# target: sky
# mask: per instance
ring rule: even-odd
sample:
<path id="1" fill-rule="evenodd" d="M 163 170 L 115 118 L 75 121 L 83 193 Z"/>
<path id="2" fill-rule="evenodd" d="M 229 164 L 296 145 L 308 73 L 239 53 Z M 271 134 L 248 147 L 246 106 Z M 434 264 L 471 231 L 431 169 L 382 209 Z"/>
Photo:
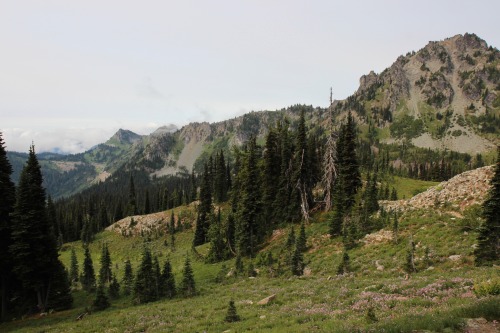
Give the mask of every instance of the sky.
<path id="1" fill-rule="evenodd" d="M 458 34 L 475 33 L 494 47 L 500 47 L 500 0 L 432 0 L 411 1 L 396 0 L 362 1 L 228 0 L 194 1 L 144 0 L 138 1 L 118 0 L 0 0 L 0 129 L 8 150 L 27 152 L 30 144 L 34 142 L 37 152 L 54 151 L 65 153 L 79 153 L 107 140 L 120 128 L 128 129 L 140 134 L 147 134 L 164 125 L 182 126 L 195 121 L 221 121 L 255 110 L 277 110 L 297 103 L 324 107 L 328 106 L 330 86 L 335 99 L 344 99 L 356 90 L 361 76 L 373 70 L 378 73 L 391 65 L 399 55 L 422 48 L 430 41 L 441 40 Z"/>

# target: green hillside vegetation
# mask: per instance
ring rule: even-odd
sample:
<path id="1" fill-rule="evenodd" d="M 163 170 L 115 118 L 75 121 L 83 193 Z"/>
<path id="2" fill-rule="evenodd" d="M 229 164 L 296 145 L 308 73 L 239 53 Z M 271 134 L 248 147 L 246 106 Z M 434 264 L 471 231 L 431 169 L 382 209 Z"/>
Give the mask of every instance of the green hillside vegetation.
<path id="1" fill-rule="evenodd" d="M 385 241 L 359 246 L 349 252 L 350 262 L 349 273 L 338 277 L 337 269 L 342 257 L 343 245 L 340 237 L 327 238 L 329 213 L 316 215 L 306 229 L 308 251 L 303 255 L 309 272 L 300 278 L 287 273 L 275 278 L 272 272 L 280 269 L 277 263 L 264 263 L 270 254 L 277 259 L 285 247 L 290 227 L 278 230 L 272 241 L 259 252 L 251 264 L 260 272 L 252 279 L 245 273 L 230 277 L 225 276 L 235 265 L 234 259 L 214 264 L 206 264 L 200 256 L 208 252 L 207 245 L 196 247 L 196 255 L 191 248 L 193 230 L 176 233 L 175 251 L 168 244 L 170 238 L 165 236 L 152 240 L 141 237 L 123 237 L 116 233 L 104 232 L 97 235 L 90 247 L 95 269 L 98 273 L 102 244 L 107 243 L 111 255 L 112 269 L 121 282 L 126 258 L 131 260 L 134 273 L 137 271 L 144 245 L 162 262 L 169 258 L 177 284 L 181 279 L 181 273 L 186 256 L 190 256 L 199 295 L 191 298 L 179 297 L 136 306 L 130 296 L 111 301 L 111 307 L 105 311 L 89 314 L 79 321 L 74 320 L 89 309 L 95 296 L 80 290 L 74 292 L 74 309 L 1 325 L 2 331 L 31 332 L 96 332 L 108 329 L 136 332 L 190 331 L 222 331 L 299 332 L 315 330 L 326 332 L 351 332 L 357 329 L 396 332 L 407 332 L 417 329 L 438 331 L 445 328 L 458 329 L 466 318 L 479 317 L 498 319 L 500 315 L 499 296 L 478 297 L 472 289 L 491 281 L 499 287 L 498 268 L 492 267 L 475 268 L 472 254 L 476 233 L 464 233 L 459 222 L 453 216 L 430 211 L 416 211 L 399 217 L 398 242 Z M 65 243 L 61 251 L 61 259 L 69 270 L 71 249 L 75 249 L 81 270 L 83 259 L 81 242 Z M 404 269 L 410 236 L 416 245 L 415 254 L 416 273 L 407 274 Z M 232 298 L 242 321 L 231 323 L 224 322 L 228 303 Z M 277 298 L 268 305 L 256 305 L 257 301 L 274 294 Z M 244 266 L 249 267 L 250 259 L 243 259 Z M 449 260 L 450 256 L 460 256 L 458 260 Z M 385 266 L 383 270 L 377 270 L 377 265 Z M 393 230 L 388 224 L 383 230 Z"/>

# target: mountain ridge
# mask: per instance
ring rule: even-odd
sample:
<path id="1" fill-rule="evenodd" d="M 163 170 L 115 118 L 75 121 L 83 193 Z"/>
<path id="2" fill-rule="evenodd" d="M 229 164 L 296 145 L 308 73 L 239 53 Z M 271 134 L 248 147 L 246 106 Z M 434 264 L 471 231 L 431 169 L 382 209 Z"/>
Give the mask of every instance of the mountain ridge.
<path id="1" fill-rule="evenodd" d="M 336 100 L 331 104 L 337 125 L 349 111 L 354 113 L 361 132 L 372 132 L 373 139 L 383 144 L 412 144 L 418 147 L 472 153 L 484 152 L 492 149 L 499 143 L 500 123 L 500 52 L 475 35 L 466 33 L 448 38 L 442 41 L 432 41 L 418 51 L 399 56 L 391 66 L 378 74 L 372 71 L 360 77 L 360 85 L 354 94 L 343 100 Z M 233 146 L 240 146 L 254 134 L 262 143 L 269 127 L 286 118 L 292 128 L 301 110 L 305 110 L 307 124 L 317 137 L 324 137 L 329 128 L 327 108 L 295 105 L 281 110 L 269 111 L 253 111 L 231 119 L 214 123 L 202 122 L 193 122 L 178 129 L 171 126 L 162 126 L 149 135 L 142 136 L 121 128 L 108 140 L 83 153 L 74 155 L 51 155 L 47 158 L 42 158 L 42 169 L 53 178 L 62 178 L 65 188 L 58 190 L 55 183 L 48 186 L 49 192 L 58 197 L 70 195 L 107 178 L 120 169 L 143 170 L 151 177 L 157 177 L 201 171 L 203 162 L 215 151 L 222 150 L 228 155 Z M 14 159 L 15 175 L 19 173 L 24 154 L 9 153 Z M 72 180 L 76 175 L 79 180 Z"/>

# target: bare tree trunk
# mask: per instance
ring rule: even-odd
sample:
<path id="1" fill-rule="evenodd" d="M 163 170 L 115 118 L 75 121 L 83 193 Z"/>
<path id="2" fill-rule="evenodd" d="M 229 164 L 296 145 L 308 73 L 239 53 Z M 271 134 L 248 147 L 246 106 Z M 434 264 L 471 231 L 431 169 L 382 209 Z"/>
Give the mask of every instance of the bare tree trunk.
<path id="1" fill-rule="evenodd" d="M 333 186 L 337 177 L 336 156 L 337 158 L 336 143 L 337 138 L 334 132 L 333 123 L 333 113 L 332 106 L 333 102 L 332 97 L 332 91 L 331 89 L 330 99 L 329 116 L 330 130 L 330 134 L 327 140 L 324 158 L 324 162 L 323 170 L 324 168 L 324 173 L 322 181 L 324 188 L 325 195 L 324 199 L 325 203 L 325 211 L 330 211 L 332 207 L 332 192 Z"/>
<path id="2" fill-rule="evenodd" d="M 309 207 L 307 197 L 307 193 L 306 186 L 300 177 L 299 178 L 296 185 L 300 193 L 301 201 L 301 210 L 304 221 L 307 222 L 309 221 Z M 302 167 L 304 156 L 304 151 L 302 151 L 301 163 L 299 169 L 303 168 Z"/>

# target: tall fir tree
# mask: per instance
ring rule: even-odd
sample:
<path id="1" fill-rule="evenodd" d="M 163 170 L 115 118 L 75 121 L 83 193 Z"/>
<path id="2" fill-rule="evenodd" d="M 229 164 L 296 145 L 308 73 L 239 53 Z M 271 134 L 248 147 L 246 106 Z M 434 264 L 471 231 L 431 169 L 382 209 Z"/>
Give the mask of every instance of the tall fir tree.
<path id="1" fill-rule="evenodd" d="M 71 253 L 70 271 L 69 276 L 70 282 L 73 283 L 77 282 L 79 279 L 79 267 L 78 262 L 74 248 L 72 248 Z"/>
<path id="2" fill-rule="evenodd" d="M 476 265 L 500 265 L 500 145 L 497 148 L 497 158 L 494 175 L 490 182 L 491 186 L 488 197 L 483 204 L 483 215 L 484 221 L 480 227 L 479 234 L 477 239 L 478 245 L 474 252 Z"/>
<path id="3" fill-rule="evenodd" d="M 264 158 L 263 183 L 263 200 L 262 198 L 264 213 L 264 217 L 268 231 L 274 230 L 274 226 L 276 217 L 276 212 L 274 204 L 279 188 L 276 179 L 279 176 L 281 168 L 281 155 L 280 157 L 281 146 L 279 138 L 279 133 L 277 129 L 273 127 L 270 127 L 266 139 L 263 160 Z"/>
<path id="4" fill-rule="evenodd" d="M 0 320 L 5 320 L 8 310 L 8 302 L 11 297 L 11 283 L 15 277 L 11 274 L 13 265 L 12 257 L 9 252 L 9 248 L 12 244 L 11 229 L 11 219 L 10 214 L 12 213 L 15 200 L 15 188 L 13 182 L 11 181 L 12 167 L 7 157 L 3 139 L 0 131 L 0 198 L 2 198 L 0 201 L 0 277 L 1 299 L 1 313 Z"/>
<path id="5" fill-rule="evenodd" d="M 224 240 L 223 227 L 222 229 L 221 212 L 219 207 L 217 217 L 212 216 L 212 221 L 208 233 L 208 237 L 210 240 L 210 246 L 209 251 L 207 255 L 207 261 L 211 263 L 218 262 L 225 259 L 227 255 L 227 245 Z"/>
<path id="6" fill-rule="evenodd" d="M 242 190 L 240 194 L 241 198 L 238 211 L 236 227 L 236 240 L 237 252 L 244 256 L 252 256 L 256 253 L 257 247 L 260 241 L 261 221 L 261 192 L 260 171 L 258 167 L 258 154 L 255 135 L 248 141 L 248 150 L 244 166 L 241 172 Z"/>
<path id="7" fill-rule="evenodd" d="M 127 215 L 130 216 L 137 215 L 138 213 L 137 205 L 136 200 L 136 195 L 134 181 L 132 174 L 130 175 L 129 186 L 129 194 L 127 210 Z"/>
<path id="8" fill-rule="evenodd" d="M 175 278 L 173 274 L 171 265 L 169 260 L 167 260 L 164 265 L 164 267 L 162 273 L 162 280 L 164 284 L 165 296 L 170 299 L 176 296 L 176 291 Z"/>
<path id="9" fill-rule="evenodd" d="M 128 296 L 132 293 L 134 285 L 134 279 L 133 272 L 130 260 L 128 258 L 125 262 L 124 272 L 123 281 L 122 279 L 123 291 L 124 295 Z"/>
<path id="10" fill-rule="evenodd" d="M 212 181 L 209 170 L 209 166 L 205 163 L 202 183 L 200 189 L 200 203 L 198 207 L 198 215 L 197 217 L 195 233 L 193 241 L 193 245 L 196 246 L 206 243 L 208 239 L 207 235 L 210 222 L 210 215 L 213 214 L 212 197 Z"/>
<path id="11" fill-rule="evenodd" d="M 138 269 L 134 287 L 134 300 L 139 304 L 147 303 L 156 300 L 156 287 L 153 266 L 153 261 L 150 250 L 145 247 L 143 252 L 142 259 L 141 263 Z"/>
<path id="12" fill-rule="evenodd" d="M 195 284 L 194 275 L 191 265 L 189 257 L 186 257 L 186 258 L 183 271 L 183 276 L 180 287 L 180 291 L 185 297 L 189 297 L 193 296 L 197 293 Z"/>
<path id="13" fill-rule="evenodd" d="M 104 310 L 110 306 L 109 300 L 105 292 L 105 288 L 103 284 L 99 283 L 98 287 L 97 288 L 96 297 L 93 302 L 93 309 L 96 311 L 100 311 Z"/>
<path id="14" fill-rule="evenodd" d="M 111 268 L 112 264 L 110 255 L 107 243 L 104 243 L 102 246 L 100 262 L 99 279 L 99 283 L 105 286 L 110 284 L 112 277 L 112 273 Z"/>
<path id="15" fill-rule="evenodd" d="M 84 290 L 88 292 L 92 292 L 95 288 L 96 280 L 94 270 L 93 263 L 90 252 L 88 246 L 84 246 L 84 255 L 83 270 L 81 278 L 81 282 Z"/>
<path id="16" fill-rule="evenodd" d="M 45 190 L 42 185 L 43 181 L 41 169 L 36 156 L 34 146 L 30 146 L 28 160 L 21 173 L 14 208 L 12 224 L 12 243 L 9 248 L 14 264 L 13 270 L 22 284 L 24 297 L 28 301 L 34 301 L 41 312 L 45 312 L 52 303 L 60 303 L 59 299 L 51 299 L 50 296 L 64 298 L 69 300 L 67 307 L 71 306 L 71 299 L 64 293 L 69 292 L 69 280 L 63 278 L 65 274 L 64 267 L 59 260 L 56 241 L 51 235 L 50 226 L 47 216 Z"/>

